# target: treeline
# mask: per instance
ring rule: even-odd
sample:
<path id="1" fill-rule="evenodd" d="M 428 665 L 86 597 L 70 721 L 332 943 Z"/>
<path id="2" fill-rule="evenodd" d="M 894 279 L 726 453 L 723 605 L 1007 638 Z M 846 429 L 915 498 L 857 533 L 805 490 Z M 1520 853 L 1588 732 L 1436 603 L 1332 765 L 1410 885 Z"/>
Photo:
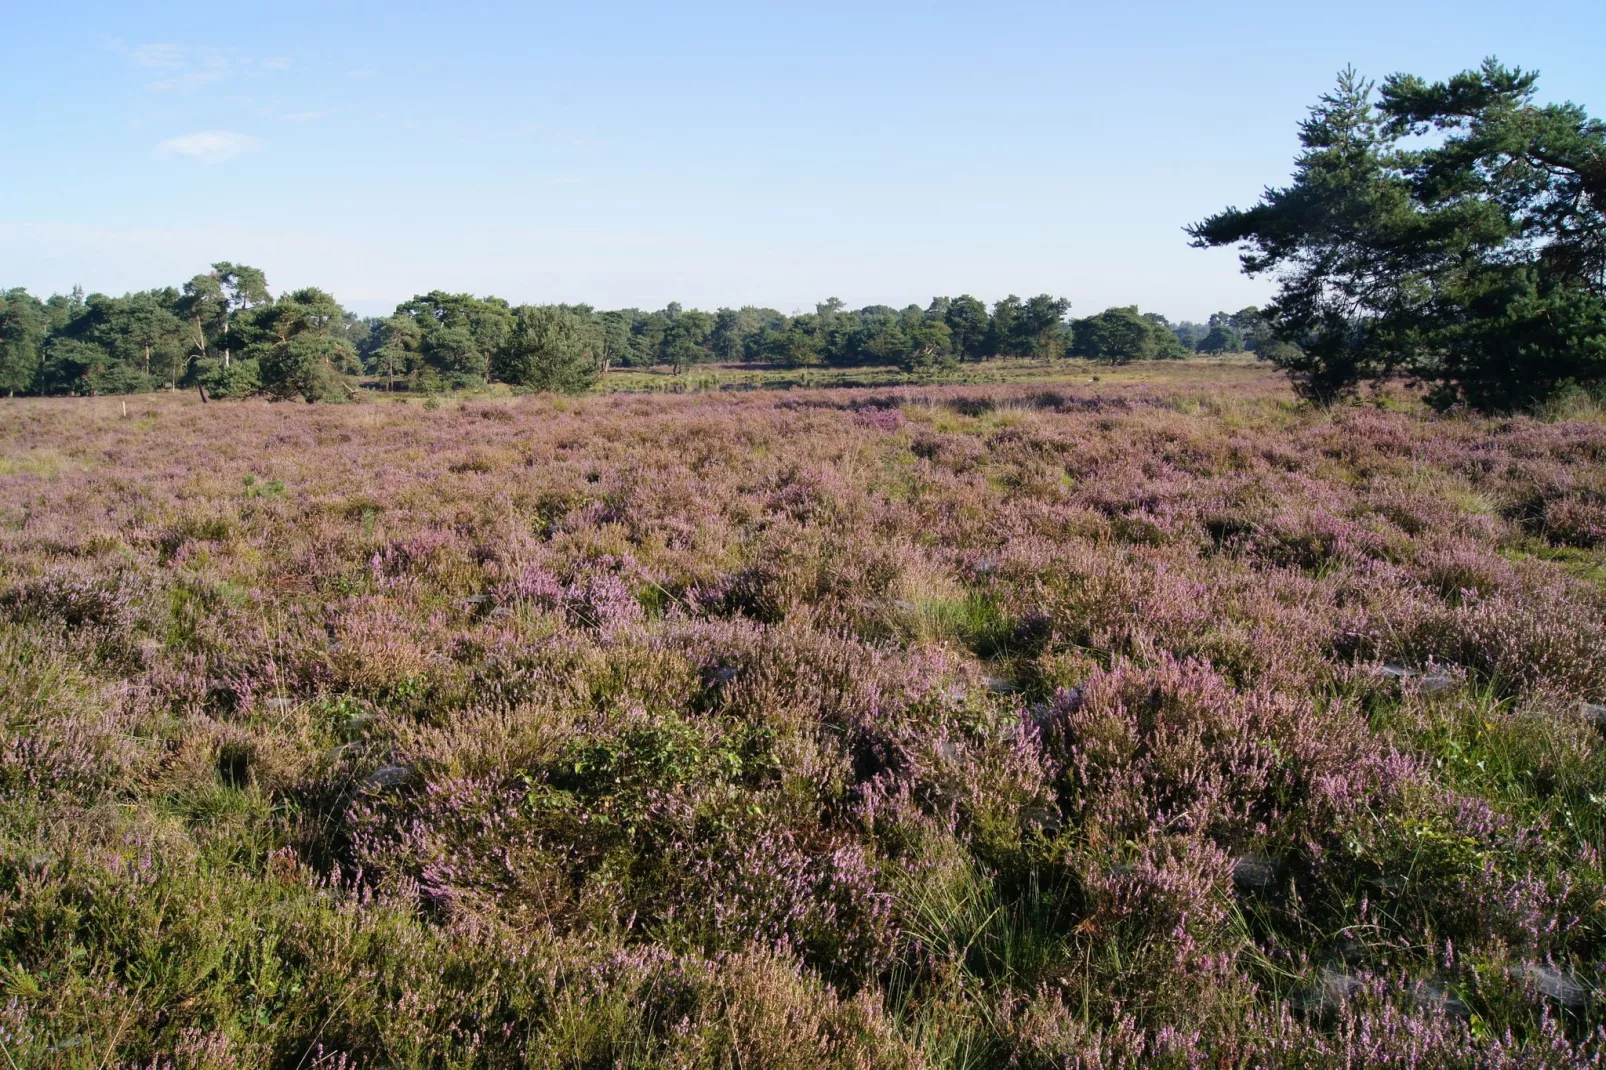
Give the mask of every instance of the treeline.
<path id="1" fill-rule="evenodd" d="M 581 391 L 611 367 L 671 366 L 677 374 L 704 362 L 769 364 L 789 367 L 896 365 L 918 373 L 1001 357 L 1057 358 L 1069 355 L 1113 364 L 1252 350 L 1273 344 L 1256 309 L 1213 315 L 1207 323 L 1171 322 L 1159 314 L 1119 306 L 1082 319 L 1069 318 L 1070 301 L 1044 294 L 1024 300 L 1012 295 L 989 307 L 969 294 L 900 309 L 880 305 L 851 310 L 834 297 L 797 316 L 752 306 L 708 312 L 672 303 L 661 310 L 598 310 L 586 305 L 513 306 L 503 299 L 433 291 L 404 302 L 388 317 L 358 317 L 321 289 L 307 288 L 273 296 L 261 269 L 221 261 L 184 284 L 114 297 L 80 291 L 41 300 L 19 288 L 0 293 L 0 389 L 9 394 L 113 394 L 195 386 L 215 396 L 341 397 L 362 376 L 384 388 L 431 392 L 503 382 L 530 389 Z"/>

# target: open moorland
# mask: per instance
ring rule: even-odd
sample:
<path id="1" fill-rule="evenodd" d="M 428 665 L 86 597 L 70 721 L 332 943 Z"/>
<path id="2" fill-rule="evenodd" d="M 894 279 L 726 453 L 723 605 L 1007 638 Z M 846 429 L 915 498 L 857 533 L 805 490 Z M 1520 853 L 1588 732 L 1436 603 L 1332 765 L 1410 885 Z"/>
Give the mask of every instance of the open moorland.
<path id="1" fill-rule="evenodd" d="M 1537 417 L 1437 416 L 1400 387 L 1329 410 L 1306 406 L 1264 365 L 1159 365 L 1044 382 L 311 405 L 165 395 L 0 402 L 0 1063 L 10 1067 L 415 1067 L 1566 1066 L 1605 1060 L 1606 891 L 1606 423 L 1587 404 Z"/>

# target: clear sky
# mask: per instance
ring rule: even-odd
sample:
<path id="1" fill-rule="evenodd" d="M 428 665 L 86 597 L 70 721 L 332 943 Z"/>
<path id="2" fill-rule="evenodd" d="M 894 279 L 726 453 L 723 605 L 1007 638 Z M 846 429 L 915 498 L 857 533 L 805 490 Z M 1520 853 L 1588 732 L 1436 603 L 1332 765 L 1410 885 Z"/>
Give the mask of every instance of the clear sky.
<path id="1" fill-rule="evenodd" d="M 601 307 L 758 304 L 793 311 L 835 294 L 851 305 L 924 303 L 935 294 L 1063 294 L 1079 315 L 1126 302 L 1185 319 L 1261 301 L 1267 285 L 1240 277 L 1232 253 L 1189 250 L 1181 226 L 1286 179 L 1302 114 L 1347 62 L 1375 78 L 1400 69 L 1440 79 L 1490 56 L 1541 71 L 1540 94 L 1606 113 L 1606 4 L 1599 0 L 1472 2 L 977 4 L 854 3 L 278 4 L 82 3 L 66 7 L 9 0 L 0 11 L 0 284 L 46 293 L 74 286 L 111 293 L 180 282 L 220 259 L 262 266 L 275 289 L 319 284 L 358 312 L 376 313 L 429 288 L 501 295 L 515 302 L 586 301 Z"/>

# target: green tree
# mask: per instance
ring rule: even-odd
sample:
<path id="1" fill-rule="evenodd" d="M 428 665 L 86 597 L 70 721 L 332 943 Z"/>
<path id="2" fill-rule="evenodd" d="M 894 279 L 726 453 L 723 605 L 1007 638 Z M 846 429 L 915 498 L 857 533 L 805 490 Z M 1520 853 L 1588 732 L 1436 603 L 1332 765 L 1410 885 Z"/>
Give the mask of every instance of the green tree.
<path id="1" fill-rule="evenodd" d="M 38 388 L 45 392 L 65 392 L 82 394 L 129 393 L 151 388 L 151 375 L 154 351 L 172 349 L 181 326 L 168 307 L 177 296 L 176 291 L 146 291 L 118 298 L 96 293 L 81 301 L 75 294 L 70 313 L 59 318 L 60 326 L 51 330 L 40 354 Z"/>
<path id="2" fill-rule="evenodd" d="M 99 394 L 113 360 L 102 346 L 86 338 L 69 334 L 55 334 L 44 344 L 40 384 L 42 391 L 48 393 L 65 393 L 92 396 Z"/>
<path id="3" fill-rule="evenodd" d="M 1142 318 L 1148 324 L 1155 348 L 1152 359 L 1167 360 L 1178 360 L 1187 359 L 1193 351 L 1181 338 L 1163 314 L 1152 313 L 1142 313 Z"/>
<path id="4" fill-rule="evenodd" d="M 866 358 L 878 364 L 899 365 L 907 363 L 913 351 L 911 340 L 902 323 L 893 317 L 881 317 L 863 326 L 863 335 L 858 345 Z"/>
<path id="5" fill-rule="evenodd" d="M 1242 340 L 1229 323 L 1212 323 L 1208 332 L 1199 342 L 1197 346 L 1199 352 L 1217 355 L 1224 353 L 1235 353 L 1242 352 L 1244 348 Z"/>
<path id="6" fill-rule="evenodd" d="M 863 310 L 858 314 L 848 312 L 841 298 L 831 297 L 816 304 L 814 316 L 797 318 L 814 338 L 813 349 L 818 356 L 818 363 L 830 364 L 847 363 L 851 358 L 852 339 L 863 318 Z"/>
<path id="7" fill-rule="evenodd" d="M 988 345 L 991 322 L 985 304 L 969 294 L 963 294 L 948 302 L 942 319 L 949 328 L 953 347 L 961 359 L 979 361 L 990 355 Z"/>
<path id="8" fill-rule="evenodd" d="M 241 313 L 269 303 L 271 299 L 265 274 L 259 269 L 242 264 L 237 265 L 227 261 L 212 264 L 212 276 L 217 279 L 224 303 L 221 346 L 223 350 L 222 367 L 227 370 L 231 363 L 231 327 Z"/>
<path id="9" fill-rule="evenodd" d="M 907 352 L 904 358 L 905 366 L 911 370 L 925 372 L 952 368 L 957 362 L 953 349 L 952 331 L 943 319 L 934 317 L 923 317 L 905 324 L 904 332 L 907 339 Z"/>
<path id="10" fill-rule="evenodd" d="M 412 316 L 421 330 L 419 374 L 436 377 L 451 387 L 474 386 L 489 380 L 492 375 L 493 354 L 502 346 L 510 327 L 511 311 L 505 301 L 496 297 L 477 298 L 472 295 L 431 291 L 399 305 L 397 311 Z"/>
<path id="11" fill-rule="evenodd" d="M 1072 305 L 1069 300 L 1042 293 L 1026 301 L 1015 321 L 1014 330 L 1016 339 L 1011 348 L 1014 352 L 1041 358 L 1056 358 L 1063 355 L 1065 348 L 1065 316 Z"/>
<path id="12" fill-rule="evenodd" d="M 582 393 L 594 383 L 601 368 L 605 347 L 602 327 L 596 318 L 556 305 L 535 306 L 525 305 L 513 309 L 507 336 L 495 355 L 493 369 L 499 379 L 526 389 L 567 393 Z"/>
<path id="13" fill-rule="evenodd" d="M 677 312 L 669 321 L 660 342 L 659 362 L 672 365 L 674 374 L 679 375 L 689 365 L 703 362 L 713 356 L 707 345 L 714 326 L 714 317 L 700 310 L 692 309 Z"/>
<path id="14" fill-rule="evenodd" d="M 1163 330 L 1140 314 L 1135 306 L 1111 307 L 1093 316 L 1077 320 L 1072 326 L 1072 351 L 1074 355 L 1105 363 L 1117 364 L 1156 359 L 1161 353 L 1159 333 Z"/>
<path id="15" fill-rule="evenodd" d="M 415 318 L 398 310 L 379 324 L 377 332 L 380 343 L 374 352 L 374 373 L 385 378 L 387 392 L 393 391 L 395 378 L 412 372 L 422 340 L 422 330 Z"/>
<path id="16" fill-rule="evenodd" d="M 245 314 L 270 304 L 272 300 L 265 275 L 259 268 L 224 261 L 214 263 L 208 273 L 195 276 L 185 285 L 175 310 L 189 325 L 189 356 L 204 361 L 208 356 L 208 345 L 215 345 L 220 351 L 220 368 L 226 373 L 233 361 L 233 350 L 241 340 L 237 334 L 237 326 Z"/>
<path id="17" fill-rule="evenodd" d="M 767 323 L 780 317 L 773 310 L 761 309 L 751 306 L 744 306 L 739 309 L 722 308 L 717 311 L 709 338 L 709 346 L 716 359 L 726 363 L 741 361 L 747 351 L 749 340 L 759 333 Z"/>
<path id="18" fill-rule="evenodd" d="M 45 305 L 22 288 L 0 291 L 0 389 L 11 395 L 37 389 L 40 377 L 42 350 L 49 328 Z"/>
<path id="19" fill-rule="evenodd" d="M 178 305 L 178 312 L 185 322 L 187 330 L 185 355 L 173 370 L 172 386 L 176 387 L 187 374 L 191 362 L 208 358 L 208 341 L 222 335 L 224 324 L 229 320 L 229 299 L 217 274 L 199 274 L 183 285 L 183 293 Z"/>
<path id="20" fill-rule="evenodd" d="M 82 286 L 75 285 L 68 295 L 54 294 L 43 303 L 49 331 L 55 332 L 67 329 L 86 311 L 87 304 L 84 290 Z"/>
<path id="21" fill-rule="evenodd" d="M 599 324 L 603 332 L 604 347 L 601 373 L 605 375 L 615 363 L 628 363 L 631 355 L 632 328 L 638 310 L 618 310 L 599 313 Z"/>
<path id="22" fill-rule="evenodd" d="M 761 359 L 775 362 L 788 367 L 812 367 L 822 363 L 821 340 L 808 330 L 802 321 L 806 317 L 792 317 L 785 320 L 779 328 L 766 327 L 758 337 L 757 351 Z"/>
<path id="23" fill-rule="evenodd" d="M 256 323 L 264 336 L 251 346 L 262 388 L 271 397 L 283 399 L 299 396 L 308 402 L 339 399 L 349 388 L 345 377 L 360 370 L 355 350 L 343 333 L 344 311 L 331 295 L 314 287 L 288 293 L 266 309 Z"/>
<path id="24" fill-rule="evenodd" d="M 1018 296 L 1011 294 L 994 304 L 991 320 L 988 343 L 989 350 L 995 355 L 1016 356 L 1026 355 L 1021 346 L 1023 342 L 1019 324 L 1022 311 L 1022 302 Z"/>
<path id="25" fill-rule="evenodd" d="M 1253 353 L 1274 340 L 1270 325 L 1257 306 L 1248 306 L 1235 313 L 1225 316 L 1225 322 L 1237 335 L 1241 339 L 1244 349 Z M 1212 326 L 1216 325 L 1218 316 L 1224 315 L 1219 313 L 1211 319 Z"/>
<path id="26" fill-rule="evenodd" d="M 137 369 L 141 378 L 147 380 L 179 357 L 184 345 L 184 326 L 176 311 L 179 298 L 177 291 L 168 289 L 133 293 L 119 299 L 101 298 L 92 313 L 96 320 L 92 330 L 96 341 L 119 361 Z"/>
<path id="27" fill-rule="evenodd" d="M 682 306 L 672 301 L 665 309 L 641 315 L 632 325 L 631 354 L 631 364 L 638 366 L 651 366 L 659 361 L 664 338 L 674 317 L 680 314 Z"/>
<path id="28" fill-rule="evenodd" d="M 1323 403 L 1353 392 L 1359 383 L 1403 371 L 1433 384 L 1430 401 L 1494 410 L 1530 405 L 1574 384 L 1606 384 L 1606 126 L 1571 103 L 1540 106 L 1533 101 L 1537 76 L 1490 60 L 1445 82 L 1430 84 L 1410 74 L 1390 76 L 1374 99 L 1374 86 L 1348 69 L 1300 127 L 1301 148 L 1292 185 L 1268 191 L 1250 210 L 1231 208 L 1188 228 L 1197 246 L 1239 245 L 1247 274 L 1273 273 L 1280 289 L 1263 314 L 1278 345 L 1272 355 L 1306 396 Z"/>

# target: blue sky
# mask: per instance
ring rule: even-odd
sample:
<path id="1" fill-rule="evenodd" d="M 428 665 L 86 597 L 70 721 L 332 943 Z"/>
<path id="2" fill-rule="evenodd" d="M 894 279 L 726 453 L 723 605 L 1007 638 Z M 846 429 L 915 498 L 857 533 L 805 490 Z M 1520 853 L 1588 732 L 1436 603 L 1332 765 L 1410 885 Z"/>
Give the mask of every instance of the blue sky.
<path id="1" fill-rule="evenodd" d="M 262 266 L 275 289 L 320 284 L 357 311 L 374 314 L 428 288 L 498 294 L 516 302 L 586 301 L 602 307 L 761 304 L 792 311 L 834 294 L 851 304 L 925 302 L 934 294 L 1064 294 L 1080 315 L 1125 302 L 1188 319 L 1262 300 L 1267 284 L 1241 278 L 1232 253 L 1189 250 L 1180 227 L 1287 177 L 1299 118 L 1347 62 L 1376 78 L 1398 69 L 1441 78 L 1491 55 L 1541 72 L 1540 93 L 1606 113 L 1606 6 L 1599 1 L 1506 3 L 1354 2 L 1343 4 L 604 4 L 149 4 L 9 5 L 1 24 L 0 286 L 115 292 L 179 282 L 221 258 Z"/>

